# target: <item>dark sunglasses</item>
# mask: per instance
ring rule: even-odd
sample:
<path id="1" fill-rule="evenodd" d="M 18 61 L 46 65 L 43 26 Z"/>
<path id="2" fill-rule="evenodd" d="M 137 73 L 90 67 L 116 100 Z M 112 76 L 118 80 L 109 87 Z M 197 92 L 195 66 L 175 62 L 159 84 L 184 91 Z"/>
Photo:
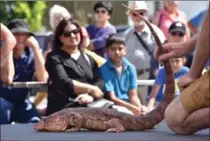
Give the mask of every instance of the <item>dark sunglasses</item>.
<path id="1" fill-rule="evenodd" d="M 70 31 L 64 31 L 63 34 L 64 37 L 71 37 L 73 32 L 73 34 L 76 34 L 80 32 L 80 31 L 79 27 L 78 29 L 77 29 Z"/>
<path id="2" fill-rule="evenodd" d="M 136 12 L 138 13 L 142 16 L 146 13 L 143 12 Z M 137 14 L 133 12 L 132 11 L 132 16 L 135 16 L 133 17 L 137 16 Z"/>
<path id="3" fill-rule="evenodd" d="M 172 32 L 171 35 L 174 36 L 178 36 L 183 37 L 185 34 L 181 32 Z"/>
<path id="4" fill-rule="evenodd" d="M 97 10 L 94 12 L 98 14 L 99 13 L 105 14 L 106 12 L 106 10 Z"/>

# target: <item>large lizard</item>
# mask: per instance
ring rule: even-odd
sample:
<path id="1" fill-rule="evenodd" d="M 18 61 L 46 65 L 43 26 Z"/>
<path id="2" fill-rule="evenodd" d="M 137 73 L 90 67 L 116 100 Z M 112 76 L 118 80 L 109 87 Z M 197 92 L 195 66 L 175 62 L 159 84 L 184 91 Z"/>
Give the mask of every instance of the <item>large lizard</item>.
<path id="1" fill-rule="evenodd" d="M 131 131 L 140 131 L 153 128 L 153 127 L 161 122 L 164 118 L 164 114 L 165 110 L 169 104 L 173 99 L 175 91 L 175 86 L 174 77 L 171 66 L 168 60 L 163 62 L 165 68 L 166 74 L 166 86 L 163 101 L 153 110 L 147 114 L 143 116 L 135 116 L 117 111 L 113 109 L 103 108 L 68 108 L 54 113 L 43 119 L 39 122 L 35 124 L 34 128 L 38 131 L 78 131 L 82 128 L 92 130 L 112 132 Z M 138 15 L 148 26 L 152 33 L 157 44 L 159 48 L 159 53 L 163 53 L 162 45 L 158 37 L 150 23 L 138 13 L 129 8 L 125 5 L 122 5 Z"/>

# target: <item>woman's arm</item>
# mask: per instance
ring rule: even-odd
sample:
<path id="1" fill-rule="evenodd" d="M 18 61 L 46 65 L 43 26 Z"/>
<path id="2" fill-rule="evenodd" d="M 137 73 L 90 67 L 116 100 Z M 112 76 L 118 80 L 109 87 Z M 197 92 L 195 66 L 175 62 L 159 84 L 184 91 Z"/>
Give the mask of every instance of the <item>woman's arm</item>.
<path id="1" fill-rule="evenodd" d="M 94 97 L 96 98 L 100 98 L 101 97 L 101 93 L 97 91 L 99 91 L 95 86 L 88 84 L 79 82 L 68 77 L 68 76 L 65 69 L 58 56 L 50 54 L 47 57 L 46 64 L 46 68 L 49 74 L 50 80 L 54 81 L 59 89 L 62 89 L 65 93 L 66 95 L 70 96 L 69 94 L 75 93 L 74 94 L 78 95 L 86 93 L 88 93 Z"/>

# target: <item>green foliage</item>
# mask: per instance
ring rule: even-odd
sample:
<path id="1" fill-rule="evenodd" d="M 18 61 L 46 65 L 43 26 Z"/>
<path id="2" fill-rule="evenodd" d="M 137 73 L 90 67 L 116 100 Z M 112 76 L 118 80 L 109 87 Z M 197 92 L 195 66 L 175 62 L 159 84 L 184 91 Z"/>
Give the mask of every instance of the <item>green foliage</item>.
<path id="1" fill-rule="evenodd" d="M 10 16 L 8 8 L 8 4 L 4 1 L 0 1 L 0 19 L 1 23 L 2 23 L 6 24 Z"/>
<path id="2" fill-rule="evenodd" d="M 40 30 L 42 26 L 42 19 L 46 8 L 46 4 L 45 1 L 15 1 L 11 2 L 1 2 L 1 7 L 0 14 L 1 12 L 0 18 L 0 19 L 2 23 L 7 22 L 12 19 L 17 18 L 21 18 L 27 21 L 29 21 L 28 22 L 30 26 L 30 30 L 34 32 L 39 31 L 41 31 Z M 3 15 L 4 14 L 8 16 L 1 16 L 2 15 Z M 3 12 L 5 13 L 2 13 Z"/>

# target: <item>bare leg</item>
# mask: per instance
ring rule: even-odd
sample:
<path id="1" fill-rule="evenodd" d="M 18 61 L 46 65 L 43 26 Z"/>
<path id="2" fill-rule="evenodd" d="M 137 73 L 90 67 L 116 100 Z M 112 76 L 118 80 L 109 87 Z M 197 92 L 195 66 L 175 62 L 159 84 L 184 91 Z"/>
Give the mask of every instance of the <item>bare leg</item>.
<path id="1" fill-rule="evenodd" d="M 178 96 L 168 107 L 165 112 L 165 119 L 168 125 L 171 130 L 178 134 L 191 134 L 196 132 L 202 129 L 208 128 L 210 124 L 209 123 L 209 107 L 201 109 L 198 110 L 192 113 L 187 112 L 183 106 Z"/>
<path id="2" fill-rule="evenodd" d="M 187 133 L 194 133 L 202 129 L 209 128 L 210 126 L 209 111 L 210 110 L 208 106 L 207 108 L 200 109 L 194 112 L 187 117 L 183 124 L 183 130 Z"/>
<path id="3" fill-rule="evenodd" d="M 119 119 L 114 119 L 116 118 L 110 120 L 109 119 L 108 124 L 110 128 L 105 132 L 117 132 L 117 133 L 122 131 L 126 131 L 125 130 L 123 126 L 119 121 Z"/>

